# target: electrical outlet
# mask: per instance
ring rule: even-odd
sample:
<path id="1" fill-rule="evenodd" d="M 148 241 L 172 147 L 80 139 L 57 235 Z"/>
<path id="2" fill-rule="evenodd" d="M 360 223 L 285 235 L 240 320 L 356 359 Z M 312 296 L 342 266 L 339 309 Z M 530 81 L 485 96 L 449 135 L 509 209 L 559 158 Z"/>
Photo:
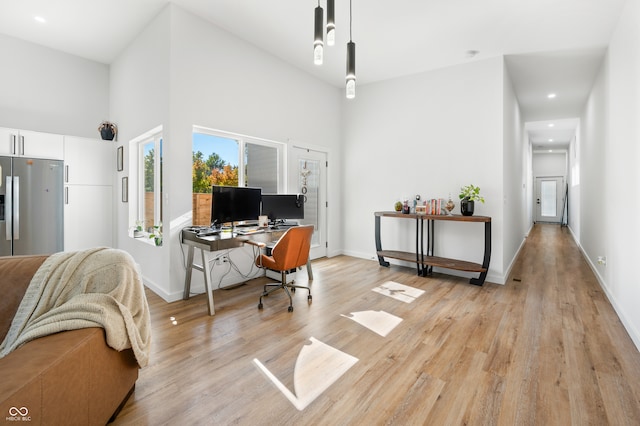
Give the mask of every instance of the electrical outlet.
<path id="1" fill-rule="evenodd" d="M 607 260 L 605 256 L 598 256 L 597 259 L 597 263 L 601 265 L 606 266 L 606 264 Z"/>

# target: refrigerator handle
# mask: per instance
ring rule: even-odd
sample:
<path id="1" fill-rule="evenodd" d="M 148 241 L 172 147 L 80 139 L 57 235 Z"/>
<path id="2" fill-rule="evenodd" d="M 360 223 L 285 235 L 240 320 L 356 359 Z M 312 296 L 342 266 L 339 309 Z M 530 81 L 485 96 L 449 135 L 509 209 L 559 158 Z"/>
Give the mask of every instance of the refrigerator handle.
<path id="1" fill-rule="evenodd" d="M 16 155 L 16 136 L 15 134 L 11 134 L 11 153 L 12 155 Z"/>
<path id="2" fill-rule="evenodd" d="M 22 135 L 19 136 L 20 146 L 20 151 L 19 155 L 23 155 L 25 154 L 24 149 L 24 136 Z"/>
<path id="3" fill-rule="evenodd" d="M 68 183 L 69 181 L 69 165 L 65 165 L 65 182 Z"/>
<path id="4" fill-rule="evenodd" d="M 67 206 L 69 203 L 69 195 L 68 186 L 64 188 L 64 202 Z"/>
<path id="5" fill-rule="evenodd" d="M 19 177 L 14 175 L 14 185 L 13 192 L 15 195 L 13 204 L 14 210 L 13 218 L 15 223 L 14 230 L 14 240 L 19 240 L 20 219 L 19 214 L 20 211 L 19 206 L 20 191 L 19 188 Z"/>
<path id="6" fill-rule="evenodd" d="M 6 219 L 5 223 L 6 229 L 5 233 L 6 235 L 6 240 L 11 240 L 12 238 L 12 180 L 12 176 L 7 176 L 6 179 L 5 211 Z"/>

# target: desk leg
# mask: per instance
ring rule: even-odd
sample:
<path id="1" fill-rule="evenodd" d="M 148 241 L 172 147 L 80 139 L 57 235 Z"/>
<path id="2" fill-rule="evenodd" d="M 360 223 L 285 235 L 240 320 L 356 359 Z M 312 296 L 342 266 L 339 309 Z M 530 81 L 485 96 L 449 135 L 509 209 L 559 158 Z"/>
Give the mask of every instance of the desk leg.
<path id="1" fill-rule="evenodd" d="M 208 264 L 206 260 L 205 251 L 201 249 L 202 264 L 203 272 L 205 283 L 205 288 L 207 293 L 208 303 L 208 307 L 209 315 L 213 316 L 215 314 L 212 284 L 211 280 L 210 271 Z"/>
<path id="2" fill-rule="evenodd" d="M 487 275 L 490 262 L 491 252 L 491 222 L 485 222 L 485 242 L 484 255 L 482 267 L 484 268 L 484 272 L 481 272 L 479 278 L 471 278 L 469 283 L 476 285 L 481 286 L 483 285 Z"/>
<path id="3" fill-rule="evenodd" d="M 375 216 L 375 236 L 376 248 L 377 252 L 383 251 L 382 250 L 381 241 L 380 220 L 380 216 Z M 390 263 L 386 261 L 385 261 L 383 256 L 378 255 L 378 259 L 380 266 L 389 267 Z"/>
<path id="4" fill-rule="evenodd" d="M 188 245 L 187 263 L 186 270 L 184 287 L 183 300 L 188 300 L 190 297 L 190 288 L 193 268 L 194 248 L 192 245 Z"/>
<path id="5" fill-rule="evenodd" d="M 307 268 L 308 276 L 308 280 L 311 281 L 313 280 L 313 275 L 311 263 L 311 259 L 308 259 L 306 266 Z"/>

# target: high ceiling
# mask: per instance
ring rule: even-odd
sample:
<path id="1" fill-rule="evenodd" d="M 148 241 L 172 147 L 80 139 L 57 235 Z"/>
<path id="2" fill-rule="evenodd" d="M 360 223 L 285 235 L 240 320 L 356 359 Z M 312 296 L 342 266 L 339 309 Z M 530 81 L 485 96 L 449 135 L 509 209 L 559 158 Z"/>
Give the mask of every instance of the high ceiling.
<path id="1" fill-rule="evenodd" d="M 358 86 L 439 68 L 504 55 L 526 121 L 543 121 L 578 117 L 590 91 L 625 0 L 437 0 L 352 0 L 352 35 L 357 47 L 357 72 Z M 127 45 L 170 1 L 166 0 L 0 0 L 0 33 L 29 41 L 103 63 L 110 64 Z M 319 3 L 309 0 L 173 0 L 174 4 L 208 20 L 290 64 L 338 87 L 344 86 L 346 44 L 349 39 L 349 1 L 336 0 L 336 47 L 325 47 L 325 63 L 319 67 L 312 62 L 313 26 L 313 10 Z M 548 100 L 547 93 L 557 93 L 556 99 Z M 467 53 L 472 50 L 480 52 L 471 59 Z M 46 23 L 35 21 L 36 16 L 44 18 Z M 320 0 L 321 5 L 326 9 L 326 0 Z"/>

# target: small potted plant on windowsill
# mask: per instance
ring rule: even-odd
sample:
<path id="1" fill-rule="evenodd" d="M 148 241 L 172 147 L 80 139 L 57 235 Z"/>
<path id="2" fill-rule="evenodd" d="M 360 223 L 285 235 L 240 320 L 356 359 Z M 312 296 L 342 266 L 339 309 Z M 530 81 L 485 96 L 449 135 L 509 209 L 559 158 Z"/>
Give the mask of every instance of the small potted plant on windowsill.
<path id="1" fill-rule="evenodd" d="M 472 216 L 474 212 L 475 200 L 483 203 L 485 202 L 484 198 L 480 195 L 480 188 L 471 184 L 466 186 L 461 187 L 459 196 L 460 200 L 461 212 L 463 216 Z"/>
<path id="2" fill-rule="evenodd" d="M 162 226 L 160 223 L 159 225 L 155 225 L 153 228 L 153 232 L 149 234 L 149 238 L 154 240 L 155 245 L 158 246 L 162 246 L 163 241 L 162 234 Z"/>

